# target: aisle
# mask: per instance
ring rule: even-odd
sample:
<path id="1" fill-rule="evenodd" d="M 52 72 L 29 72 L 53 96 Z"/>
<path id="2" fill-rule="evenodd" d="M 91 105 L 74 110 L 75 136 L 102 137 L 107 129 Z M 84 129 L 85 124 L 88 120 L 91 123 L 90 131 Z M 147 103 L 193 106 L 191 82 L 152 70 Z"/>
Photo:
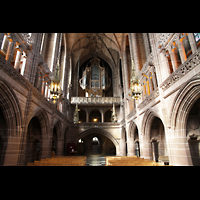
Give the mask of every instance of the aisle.
<path id="1" fill-rule="evenodd" d="M 97 155 L 90 155 L 89 157 L 88 155 L 86 162 L 86 166 L 105 166 L 105 156 Z"/>

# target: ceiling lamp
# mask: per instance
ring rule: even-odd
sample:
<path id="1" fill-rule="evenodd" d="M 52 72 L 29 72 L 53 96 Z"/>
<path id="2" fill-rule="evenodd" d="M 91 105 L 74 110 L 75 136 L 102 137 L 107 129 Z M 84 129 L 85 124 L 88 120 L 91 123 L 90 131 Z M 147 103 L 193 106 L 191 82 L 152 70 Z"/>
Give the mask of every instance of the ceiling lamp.
<path id="1" fill-rule="evenodd" d="M 50 90 L 51 98 L 53 98 L 53 103 L 56 104 L 57 100 L 57 98 L 58 100 L 60 96 L 62 92 L 61 93 L 60 82 L 60 70 L 59 63 L 59 59 L 58 59 L 56 68 L 52 77 L 51 78 L 51 83 Z"/>
<path id="2" fill-rule="evenodd" d="M 132 67 L 131 76 L 130 85 L 129 96 L 133 99 L 134 99 L 138 100 L 141 96 L 142 92 L 142 88 L 140 82 L 139 84 L 138 75 L 134 72 L 136 71 L 134 65 L 133 58 L 132 60 Z"/>
<path id="3" fill-rule="evenodd" d="M 61 101 L 62 91 L 60 85 L 60 66 L 59 61 L 61 48 L 62 36 L 62 32 L 60 35 L 59 50 L 57 59 L 57 63 L 56 68 L 52 77 L 51 78 L 51 82 L 50 91 L 51 97 L 53 100 L 53 104 L 57 104 L 57 103 L 59 99 L 59 97 Z"/>

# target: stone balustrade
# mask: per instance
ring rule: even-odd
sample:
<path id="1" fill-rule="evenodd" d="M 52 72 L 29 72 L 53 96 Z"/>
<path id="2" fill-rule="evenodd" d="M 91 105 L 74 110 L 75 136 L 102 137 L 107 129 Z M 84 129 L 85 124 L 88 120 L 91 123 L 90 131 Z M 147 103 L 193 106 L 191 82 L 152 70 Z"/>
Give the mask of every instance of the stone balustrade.
<path id="1" fill-rule="evenodd" d="M 91 105 L 112 105 L 114 103 L 116 105 L 120 105 L 121 103 L 121 98 L 119 97 L 71 97 L 71 104 L 76 104 L 76 103 L 80 105 L 88 105 L 86 104 Z"/>

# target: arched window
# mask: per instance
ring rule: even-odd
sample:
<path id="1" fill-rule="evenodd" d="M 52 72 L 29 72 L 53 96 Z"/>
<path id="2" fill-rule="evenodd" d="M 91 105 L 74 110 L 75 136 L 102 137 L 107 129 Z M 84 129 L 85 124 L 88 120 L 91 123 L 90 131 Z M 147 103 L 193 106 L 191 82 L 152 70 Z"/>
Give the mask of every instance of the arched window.
<path id="1" fill-rule="evenodd" d="M 199 48 L 200 44 L 200 33 L 194 33 L 195 40 L 197 45 L 197 48 Z"/>
<path id="2" fill-rule="evenodd" d="M 112 111 L 110 110 L 109 110 L 105 112 L 104 118 L 104 122 L 111 122 Z"/>
<path id="3" fill-rule="evenodd" d="M 101 122 L 101 115 L 100 111 L 96 110 L 94 110 L 90 113 L 89 122 Z"/>
<path id="4" fill-rule="evenodd" d="M 79 114 L 79 123 L 86 122 L 86 112 L 84 110 L 80 109 Z"/>

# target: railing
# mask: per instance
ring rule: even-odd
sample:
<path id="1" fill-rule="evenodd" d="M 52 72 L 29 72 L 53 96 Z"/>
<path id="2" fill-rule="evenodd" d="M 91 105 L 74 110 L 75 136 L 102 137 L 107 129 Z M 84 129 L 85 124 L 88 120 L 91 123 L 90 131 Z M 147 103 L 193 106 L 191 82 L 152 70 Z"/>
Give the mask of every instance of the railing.
<path id="1" fill-rule="evenodd" d="M 99 104 L 100 105 L 112 105 L 114 103 L 115 105 L 119 105 L 121 102 L 121 98 L 119 97 L 71 97 L 71 104 L 75 104 L 78 103 L 76 104 L 87 105 L 95 105 Z"/>

